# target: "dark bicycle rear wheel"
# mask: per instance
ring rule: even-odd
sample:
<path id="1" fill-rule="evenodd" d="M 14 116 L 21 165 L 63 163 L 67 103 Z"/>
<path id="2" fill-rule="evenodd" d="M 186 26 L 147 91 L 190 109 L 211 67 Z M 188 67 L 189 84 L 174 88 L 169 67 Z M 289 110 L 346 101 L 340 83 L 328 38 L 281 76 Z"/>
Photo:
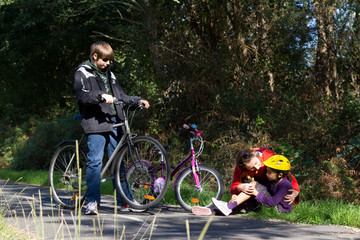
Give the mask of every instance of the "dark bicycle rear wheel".
<path id="1" fill-rule="evenodd" d="M 133 146 L 125 146 L 118 154 L 115 159 L 117 161 L 114 173 L 117 187 L 122 198 L 129 206 L 135 209 L 144 210 L 155 206 L 162 200 L 168 188 L 170 179 L 170 165 L 166 150 L 163 147 L 158 141 L 150 137 L 143 136 L 132 138 Z"/>
<path id="2" fill-rule="evenodd" d="M 84 201 L 87 188 L 85 179 L 86 162 L 86 156 L 84 152 L 80 150 L 79 153 L 79 169 L 77 165 L 76 150 L 76 146 L 74 142 L 69 142 L 62 145 L 57 149 L 53 155 L 50 163 L 49 172 L 49 180 L 52 191 L 53 197 L 58 204 L 64 208 L 73 209 L 75 208 L 76 204 L 81 205 Z M 81 169 L 81 177 L 79 173 Z"/>

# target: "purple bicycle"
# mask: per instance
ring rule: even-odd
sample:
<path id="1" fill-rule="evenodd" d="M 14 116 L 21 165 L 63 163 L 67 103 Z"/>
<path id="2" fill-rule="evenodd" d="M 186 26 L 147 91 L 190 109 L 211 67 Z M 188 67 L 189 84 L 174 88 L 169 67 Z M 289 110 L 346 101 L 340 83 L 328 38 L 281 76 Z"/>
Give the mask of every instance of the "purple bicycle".
<path id="1" fill-rule="evenodd" d="M 218 171 L 211 167 L 201 164 L 198 159 L 204 148 L 204 142 L 201 136 L 201 132 L 197 130 L 197 126 L 194 124 L 190 126 L 184 124 L 184 128 L 188 130 L 191 135 L 190 140 L 191 151 L 188 156 L 183 159 L 176 167 L 172 166 L 172 170 L 170 176 L 170 182 L 178 172 L 173 184 L 176 199 L 182 208 L 183 208 L 187 211 L 191 211 L 192 206 L 212 207 L 212 203 L 211 198 L 221 199 L 224 191 L 224 183 Z M 165 165 L 161 164 L 162 160 L 159 160 L 160 164 L 155 166 L 146 160 L 141 160 L 130 166 L 126 171 L 126 178 L 132 193 L 141 193 L 140 195 L 144 196 L 144 201 L 151 201 L 157 197 L 158 193 L 163 192 L 164 188 L 167 184 L 165 178 Z M 197 152 L 195 152 L 194 143 L 199 142 L 199 146 Z M 143 175 L 145 172 L 151 179 L 144 180 Z M 129 201 L 127 201 L 131 207 L 138 207 Z M 189 161 L 191 165 L 186 167 L 185 166 Z M 142 206 L 146 206 L 148 204 L 141 204 Z M 150 187 L 149 182 L 153 182 Z M 184 167 L 186 168 L 180 171 Z"/>

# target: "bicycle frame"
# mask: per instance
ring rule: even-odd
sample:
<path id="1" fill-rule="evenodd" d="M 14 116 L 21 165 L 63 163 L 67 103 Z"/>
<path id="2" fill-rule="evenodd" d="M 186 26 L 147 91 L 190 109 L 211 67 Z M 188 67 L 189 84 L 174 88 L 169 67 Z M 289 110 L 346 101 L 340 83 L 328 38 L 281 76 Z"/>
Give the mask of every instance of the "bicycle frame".
<path id="1" fill-rule="evenodd" d="M 113 174 L 113 169 L 116 165 L 111 163 L 115 160 L 114 159 L 117 154 L 125 144 L 128 144 L 130 154 L 131 153 L 132 153 L 130 146 L 134 146 L 131 139 L 137 135 L 132 134 L 130 128 L 130 126 L 128 118 L 128 114 L 126 114 L 124 109 L 123 108 L 124 121 L 113 125 L 113 128 L 118 128 L 123 126 L 125 127 L 125 131 L 115 149 L 113 153 L 105 165 L 102 169 L 101 174 L 101 183 L 114 179 L 114 176 L 108 177 L 110 178 L 103 179 L 107 170 L 108 170 L 110 166 L 112 167 L 111 171 Z M 123 105 L 124 103 L 120 101 L 116 101 L 115 104 L 118 104 Z M 83 134 L 79 141 L 80 143 L 85 139 Z M 70 160 L 69 165 L 70 166 L 75 157 L 74 155 L 73 158 Z M 60 142 L 59 146 L 69 141 Z M 132 156 L 131 154 L 131 158 L 134 163 L 134 160 Z"/>
<path id="2" fill-rule="evenodd" d="M 154 206 L 160 202 L 163 198 L 169 185 L 170 177 L 170 165 L 166 150 L 157 140 L 149 136 L 138 136 L 130 131 L 130 126 L 138 108 L 144 108 L 140 101 L 135 103 L 124 106 L 122 102 L 116 100 L 115 104 L 119 104 L 124 117 L 123 121 L 114 124 L 115 133 L 118 128 L 118 141 L 111 146 L 113 151 L 108 157 L 107 162 L 104 162 L 99 170 L 100 184 L 113 179 L 113 184 L 123 200 L 131 207 L 135 209 L 144 210 Z M 87 183 L 87 174 L 80 177 L 81 171 L 86 172 L 87 163 L 86 150 L 84 151 L 86 139 L 86 135 L 82 134 L 79 145 L 76 139 L 62 142 L 55 151 L 51 160 L 49 168 L 49 178 L 50 184 L 53 190 L 54 198 L 60 205 L 66 208 L 73 209 L 76 205 L 76 199 L 80 199 L 82 204 L 85 201 L 87 188 L 85 187 Z M 161 169 L 161 176 L 157 177 L 157 173 L 152 171 L 152 169 Z"/>
<path id="3" fill-rule="evenodd" d="M 191 159 L 191 166 L 189 166 L 183 169 L 177 176 L 173 184 L 173 188 L 174 190 L 178 179 L 182 172 L 186 171 L 187 169 L 191 167 L 194 177 L 197 189 L 200 190 L 201 187 L 200 184 L 199 178 L 197 174 L 199 164 L 197 160 L 198 156 L 199 157 L 203 150 L 204 146 L 203 139 L 201 136 L 201 132 L 195 129 L 196 130 L 195 135 L 194 137 L 190 138 L 191 153 L 180 162 L 172 171 L 170 177 L 171 180 L 173 177 L 181 168 L 183 166 Z M 199 149 L 195 154 L 194 145 L 194 141 L 199 141 L 200 145 Z"/>
<path id="4" fill-rule="evenodd" d="M 112 125 L 114 126 L 112 127 L 115 128 L 121 127 L 125 125 L 125 128 L 126 130 L 118 144 L 115 149 L 113 153 L 103 168 L 101 172 L 101 178 L 105 175 L 105 173 L 108 169 L 112 163 L 116 155 L 120 150 L 124 144 L 125 143 L 125 139 L 129 136 L 130 130 L 125 122 L 117 124 Z M 102 183 L 112 179 L 115 177 L 113 176 L 109 177 L 111 178 L 101 179 L 101 180 Z M 113 168 L 116 166 L 113 163 L 111 172 L 113 172 Z M 127 119 L 125 116 L 125 121 L 127 121 Z"/>
<path id="5" fill-rule="evenodd" d="M 113 170 L 116 164 L 112 164 L 116 155 L 125 145 L 126 143 L 129 150 L 130 156 L 133 163 L 134 164 L 135 162 L 133 156 L 132 149 L 131 151 L 131 146 L 133 146 L 132 137 L 134 137 L 137 135 L 132 134 L 130 128 L 130 126 L 128 118 L 128 114 L 126 114 L 122 106 L 123 116 L 124 116 L 124 120 L 122 123 L 118 123 L 113 125 L 113 128 L 118 128 L 123 126 L 125 127 L 125 131 L 122 136 L 113 153 L 103 168 L 101 172 L 102 183 L 107 181 L 110 180 L 114 179 L 114 176 L 108 177 L 110 178 L 103 179 L 103 177 L 110 166 L 111 164 L 112 166 L 111 173 L 113 173 Z M 124 103 L 120 101 L 116 101 L 115 104 L 118 104 L 123 105 Z M 139 154 L 136 150 L 137 159 L 140 159 L 139 155 L 137 154 Z M 135 163 L 135 167 L 137 170 L 137 166 Z"/>

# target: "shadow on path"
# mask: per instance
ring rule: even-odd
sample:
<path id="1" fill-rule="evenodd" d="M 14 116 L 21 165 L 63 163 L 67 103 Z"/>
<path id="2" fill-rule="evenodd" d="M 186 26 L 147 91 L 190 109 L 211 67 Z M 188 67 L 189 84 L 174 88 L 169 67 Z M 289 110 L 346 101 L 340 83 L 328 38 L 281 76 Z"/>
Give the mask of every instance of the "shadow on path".
<path id="1" fill-rule="evenodd" d="M 77 212 L 60 208 L 50 199 L 50 188 L 9 182 L 0 179 L 0 203 L 5 215 L 7 222 L 35 235 L 37 239 L 119 239 L 122 235 L 126 239 L 149 239 L 151 234 L 151 239 L 165 239 L 170 240 L 187 239 L 186 221 L 189 221 L 190 239 L 197 239 L 209 218 L 196 216 L 188 213 L 179 207 L 172 206 L 168 209 L 163 206 L 159 206 L 142 213 L 122 212 L 115 213 L 113 197 L 103 195 L 101 206 L 99 210 L 100 214 L 96 216 L 87 216 L 82 214 L 80 218 Z M 238 215 L 229 217 L 219 216 L 214 216 L 204 239 L 315 239 L 319 240 L 338 239 L 360 239 L 360 232 L 356 229 L 337 226 L 326 226 L 294 224 L 278 221 L 264 221 L 245 216 Z"/>

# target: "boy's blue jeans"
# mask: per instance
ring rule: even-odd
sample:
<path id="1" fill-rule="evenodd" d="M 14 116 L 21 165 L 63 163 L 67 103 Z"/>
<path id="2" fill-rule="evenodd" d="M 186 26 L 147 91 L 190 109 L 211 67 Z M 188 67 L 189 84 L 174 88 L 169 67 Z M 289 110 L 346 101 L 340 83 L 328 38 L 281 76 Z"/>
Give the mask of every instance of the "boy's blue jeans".
<path id="1" fill-rule="evenodd" d="M 114 129 L 114 132 L 103 133 L 99 134 L 92 134 L 88 135 L 87 141 L 88 149 L 87 157 L 86 180 L 88 188 L 86 198 L 87 196 L 87 202 L 91 202 L 96 201 L 100 205 L 101 194 L 100 190 L 101 180 L 101 174 L 102 162 L 105 148 L 106 148 L 108 157 L 110 157 L 114 151 L 120 138 L 117 134 L 117 129 Z M 131 201 L 133 198 L 126 179 L 124 179 L 121 183 L 122 188 L 125 192 L 126 195 Z M 122 199 L 116 187 L 115 181 L 113 178 L 113 186 L 116 191 L 117 201 L 117 205 L 119 206 L 126 203 Z M 124 161 L 123 161 L 120 168 L 120 174 L 124 176 L 126 167 Z"/>

